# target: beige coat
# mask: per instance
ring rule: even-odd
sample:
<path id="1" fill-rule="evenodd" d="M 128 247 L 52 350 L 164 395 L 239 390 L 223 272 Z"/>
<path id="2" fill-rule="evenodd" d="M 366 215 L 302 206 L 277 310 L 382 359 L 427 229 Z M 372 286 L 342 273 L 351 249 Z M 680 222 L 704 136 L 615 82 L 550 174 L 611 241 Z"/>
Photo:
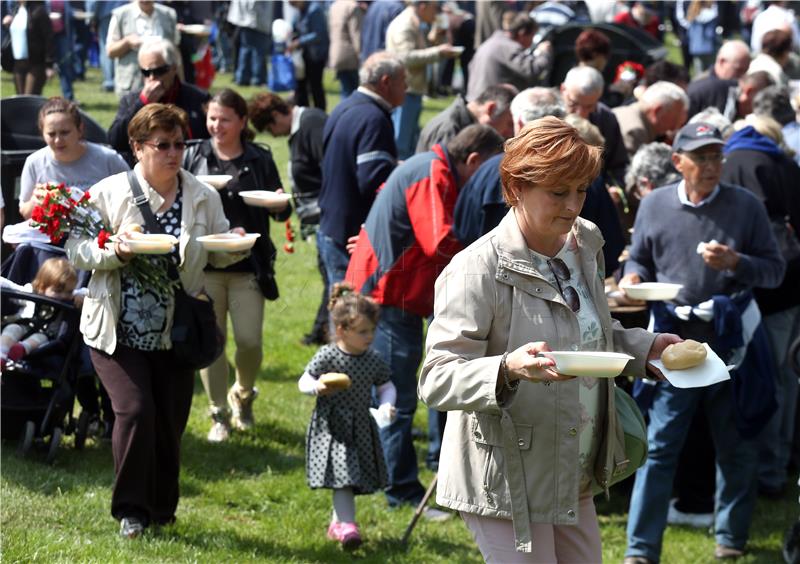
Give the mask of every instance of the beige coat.
<path id="1" fill-rule="evenodd" d="M 335 70 L 359 70 L 359 56 L 361 48 L 361 29 L 364 13 L 356 0 L 336 0 L 330 7 L 328 17 L 329 35 L 330 41 L 328 66 Z"/>
<path id="2" fill-rule="evenodd" d="M 656 137 L 655 131 L 643 112 L 640 101 L 624 106 L 617 107 L 612 110 L 619 124 L 625 146 L 629 156 L 631 159 L 641 146 L 655 141 Z"/>
<path id="3" fill-rule="evenodd" d="M 499 226 L 456 256 L 436 281 L 434 319 L 427 332 L 427 351 L 419 384 L 419 396 L 429 407 L 449 412 L 440 459 L 437 503 L 455 510 L 514 521 L 517 551 L 531 551 L 530 522 L 577 525 L 580 473 L 578 458 L 580 406 L 577 379 L 549 385 L 522 381 L 515 393 L 505 390 L 498 399 L 495 392 L 501 356 L 531 341 L 544 341 L 554 350 L 578 350 L 581 336 L 577 318 L 554 287 L 533 268 L 527 246 L 511 210 Z M 655 336 L 641 329 L 625 329 L 610 317 L 604 292 L 603 238 L 596 226 L 579 218 L 574 228 L 585 277 L 593 295 L 608 349 L 633 355 L 623 374 L 641 377 L 645 371 L 646 357 Z M 625 466 L 624 437 L 615 415 L 613 379 L 603 381 L 598 422 L 602 430 L 594 476 L 594 492 L 606 490 L 609 478 Z"/>
<path id="4" fill-rule="evenodd" d="M 67 257 L 78 268 L 93 271 L 82 309 L 80 329 L 88 346 L 113 354 L 117 344 L 116 329 L 121 307 L 121 285 L 119 269 L 124 265 L 117 257 L 111 243 L 104 249 L 99 248 L 95 239 L 71 237 L 66 244 Z M 201 183 L 186 170 L 180 170 L 183 196 L 179 250 L 180 257 L 179 274 L 184 290 L 194 296 L 204 288 L 203 270 L 208 262 L 222 267 L 241 259 L 243 255 L 233 255 L 225 253 L 207 253 L 195 237 L 224 232 L 229 229 L 218 192 Z M 144 220 L 138 208 L 134 203 L 126 173 L 120 173 L 102 180 L 90 189 L 91 201 L 99 211 L 105 224 L 115 233 L 122 227 L 135 223 L 144 226 Z M 144 193 L 149 199 L 151 209 L 155 212 L 163 203 L 163 198 L 145 181 L 139 164 L 134 169 Z M 172 347 L 167 331 L 162 342 L 165 348 Z M 168 311 L 167 328 L 172 326 L 172 311 Z"/>
<path id="5" fill-rule="evenodd" d="M 440 51 L 438 47 L 427 47 L 425 38 L 420 28 L 420 21 L 412 4 L 405 9 L 388 26 L 386 34 L 386 51 L 397 55 L 403 62 L 406 68 L 408 91 L 410 93 L 422 95 L 427 93 L 427 65 L 438 61 L 440 57 Z"/>

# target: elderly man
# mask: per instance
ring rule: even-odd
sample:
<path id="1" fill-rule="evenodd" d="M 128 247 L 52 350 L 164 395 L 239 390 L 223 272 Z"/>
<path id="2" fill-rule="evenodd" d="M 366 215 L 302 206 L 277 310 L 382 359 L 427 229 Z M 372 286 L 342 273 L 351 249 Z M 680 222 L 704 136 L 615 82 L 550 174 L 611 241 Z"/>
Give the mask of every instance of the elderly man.
<path id="1" fill-rule="evenodd" d="M 685 91 L 679 86 L 671 82 L 660 81 L 653 84 L 647 88 L 639 101 L 629 105 L 614 108 L 613 112 L 618 120 L 624 143 L 630 158 L 634 155 L 641 145 L 658 140 L 670 132 L 677 131 L 687 120 L 689 101 Z"/>
<path id="2" fill-rule="evenodd" d="M 694 80 L 689 84 L 687 92 L 690 100 L 689 118 L 709 106 L 715 107 L 722 113 L 725 109 L 730 90 L 736 88 L 738 80 L 747 73 L 750 62 L 750 52 L 747 44 L 740 40 L 731 40 L 723 43 L 717 54 L 714 66 L 710 70 Z"/>
<path id="3" fill-rule="evenodd" d="M 169 103 L 178 106 L 187 113 L 189 124 L 190 139 L 204 139 L 209 137 L 206 125 L 205 107 L 210 97 L 208 93 L 190 84 L 182 82 L 177 76 L 178 52 L 172 43 L 162 38 L 142 44 L 138 54 L 138 71 L 144 78 L 144 84 L 140 91 L 127 93 L 120 101 L 117 114 L 109 129 L 109 142 L 133 167 L 134 161 L 128 139 L 128 124 L 135 114 L 144 106 L 151 103 Z"/>
<path id="4" fill-rule="evenodd" d="M 620 186 L 623 182 L 625 171 L 629 161 L 623 142 L 619 124 L 616 117 L 609 107 L 599 101 L 603 93 L 604 87 L 604 81 L 601 73 L 590 66 L 579 66 L 570 70 L 565 77 L 560 89 L 566 111 L 588 120 L 597 127 L 605 140 L 603 173 Z"/>
<path id="5" fill-rule="evenodd" d="M 468 103 L 462 95 L 457 96 L 450 106 L 430 120 L 423 129 L 416 149 L 417 153 L 428 151 L 435 144 L 445 144 L 467 126 L 477 123 L 492 126 L 503 138 L 509 138 L 513 136 L 514 130 L 510 107 L 511 102 L 518 91 L 511 85 L 502 84 L 490 86 L 476 99 Z"/>
<path id="6" fill-rule="evenodd" d="M 351 257 L 346 248 L 349 239 L 357 235 L 376 197 L 378 190 L 397 164 L 397 152 L 390 112 L 402 104 L 406 89 L 406 75 L 404 66 L 400 59 L 386 52 L 378 51 L 366 60 L 359 73 L 361 86 L 335 108 L 326 123 L 323 134 L 322 186 L 319 197 L 320 221 L 317 244 L 330 286 L 343 280 Z"/>
<path id="7" fill-rule="evenodd" d="M 397 419 L 380 432 L 387 464 L 389 486 L 385 491 L 390 505 L 420 502 L 425 492 L 418 479 L 417 461 L 411 431 L 417 404 L 416 375 L 422 355 L 423 319 L 432 315 L 435 278 L 462 246 L 452 233 L 453 211 L 459 191 L 485 159 L 501 151 L 504 140 L 493 128 L 483 125 L 470 125 L 445 145 L 434 145 L 431 151 L 416 155 L 395 169 L 377 198 L 360 233 L 347 273 L 347 279 L 362 293 L 373 297 L 381 306 L 381 314 L 372 346 L 391 367 L 393 382 L 397 390 Z"/>
<path id="8" fill-rule="evenodd" d="M 106 44 L 106 52 L 109 58 L 114 59 L 114 92 L 121 97 L 128 93 L 140 90 L 143 81 L 139 71 L 137 53 L 143 44 L 157 38 L 168 39 L 174 46 L 180 43 L 180 34 L 177 28 L 177 16 L 174 9 L 150 0 L 135 0 L 113 10 L 108 29 Z"/>
<path id="9" fill-rule="evenodd" d="M 706 412 L 714 443 L 717 465 L 715 532 L 717 558 L 734 558 L 743 555 L 755 502 L 758 444 L 756 437 L 774 408 L 770 373 L 765 373 L 769 350 L 751 290 L 758 287 L 776 287 L 784 276 L 785 264 L 779 253 L 764 205 L 745 189 L 720 182 L 723 159 L 721 133 L 710 124 L 691 123 L 681 129 L 674 140 L 672 160 L 683 181 L 657 189 L 643 200 L 636 218 L 630 255 L 620 287 L 647 281 L 679 283 L 684 286 L 672 304 L 654 303 L 652 312 L 655 331 L 670 327 L 683 337 L 707 343 L 725 360 L 740 365 L 729 380 L 703 387 L 678 388 L 665 381 L 656 383 L 649 411 L 648 460 L 638 471 L 630 504 L 625 564 L 642 564 L 659 561 L 676 465 L 692 419 L 698 408 Z"/>
<path id="10" fill-rule="evenodd" d="M 511 84 L 520 90 L 536 85 L 542 76 L 551 68 L 553 61 L 552 48 L 549 42 L 542 42 L 533 53 L 529 52 L 538 25 L 526 14 L 520 13 L 514 16 L 508 29 L 495 31 L 485 42 L 478 47 L 469 66 L 469 79 L 466 98 L 471 101 L 476 98 L 491 85 L 505 83 Z"/>

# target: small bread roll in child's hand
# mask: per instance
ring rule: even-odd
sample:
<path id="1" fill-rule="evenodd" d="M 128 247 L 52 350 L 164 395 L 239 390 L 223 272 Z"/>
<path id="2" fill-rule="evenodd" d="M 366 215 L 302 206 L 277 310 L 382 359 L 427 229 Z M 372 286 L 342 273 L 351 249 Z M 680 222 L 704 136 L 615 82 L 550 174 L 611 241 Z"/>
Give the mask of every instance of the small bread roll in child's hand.
<path id="1" fill-rule="evenodd" d="M 334 390 L 340 390 L 349 388 L 351 385 L 351 379 L 347 374 L 341 373 L 327 373 L 319 376 L 319 381 L 329 389 Z"/>
<path id="2" fill-rule="evenodd" d="M 669 345 L 662 353 L 661 360 L 666 368 L 670 370 L 681 370 L 694 367 L 704 362 L 707 356 L 707 352 L 703 344 L 691 339 L 688 339 L 682 342 Z"/>

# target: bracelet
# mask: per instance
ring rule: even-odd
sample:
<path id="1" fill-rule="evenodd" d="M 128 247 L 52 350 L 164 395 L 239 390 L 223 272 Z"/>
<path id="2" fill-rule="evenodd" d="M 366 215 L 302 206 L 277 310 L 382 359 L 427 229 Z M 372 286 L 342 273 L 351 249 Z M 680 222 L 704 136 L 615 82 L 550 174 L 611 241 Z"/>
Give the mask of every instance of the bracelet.
<path id="1" fill-rule="evenodd" d="M 516 391 L 519 385 L 519 380 L 517 380 L 512 384 L 509 378 L 508 369 L 506 360 L 509 353 L 505 351 L 501 358 L 500 365 L 503 377 L 504 383 L 505 388 L 511 391 Z"/>

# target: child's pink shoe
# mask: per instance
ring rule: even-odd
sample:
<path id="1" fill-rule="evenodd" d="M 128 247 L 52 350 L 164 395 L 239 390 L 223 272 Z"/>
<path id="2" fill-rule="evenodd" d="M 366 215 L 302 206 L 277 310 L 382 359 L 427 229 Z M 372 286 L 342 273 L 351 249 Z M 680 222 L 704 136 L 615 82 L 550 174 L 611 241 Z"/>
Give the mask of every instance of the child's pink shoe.
<path id="1" fill-rule="evenodd" d="M 331 540 L 337 541 L 337 542 L 341 540 L 341 529 L 342 523 L 336 521 L 332 521 L 329 526 L 327 533 L 327 537 Z"/>
<path id="2" fill-rule="evenodd" d="M 340 535 L 340 541 L 344 549 L 349 550 L 353 550 L 359 547 L 362 543 L 362 539 L 358 528 L 356 524 L 352 522 L 340 523 L 339 533 Z"/>

